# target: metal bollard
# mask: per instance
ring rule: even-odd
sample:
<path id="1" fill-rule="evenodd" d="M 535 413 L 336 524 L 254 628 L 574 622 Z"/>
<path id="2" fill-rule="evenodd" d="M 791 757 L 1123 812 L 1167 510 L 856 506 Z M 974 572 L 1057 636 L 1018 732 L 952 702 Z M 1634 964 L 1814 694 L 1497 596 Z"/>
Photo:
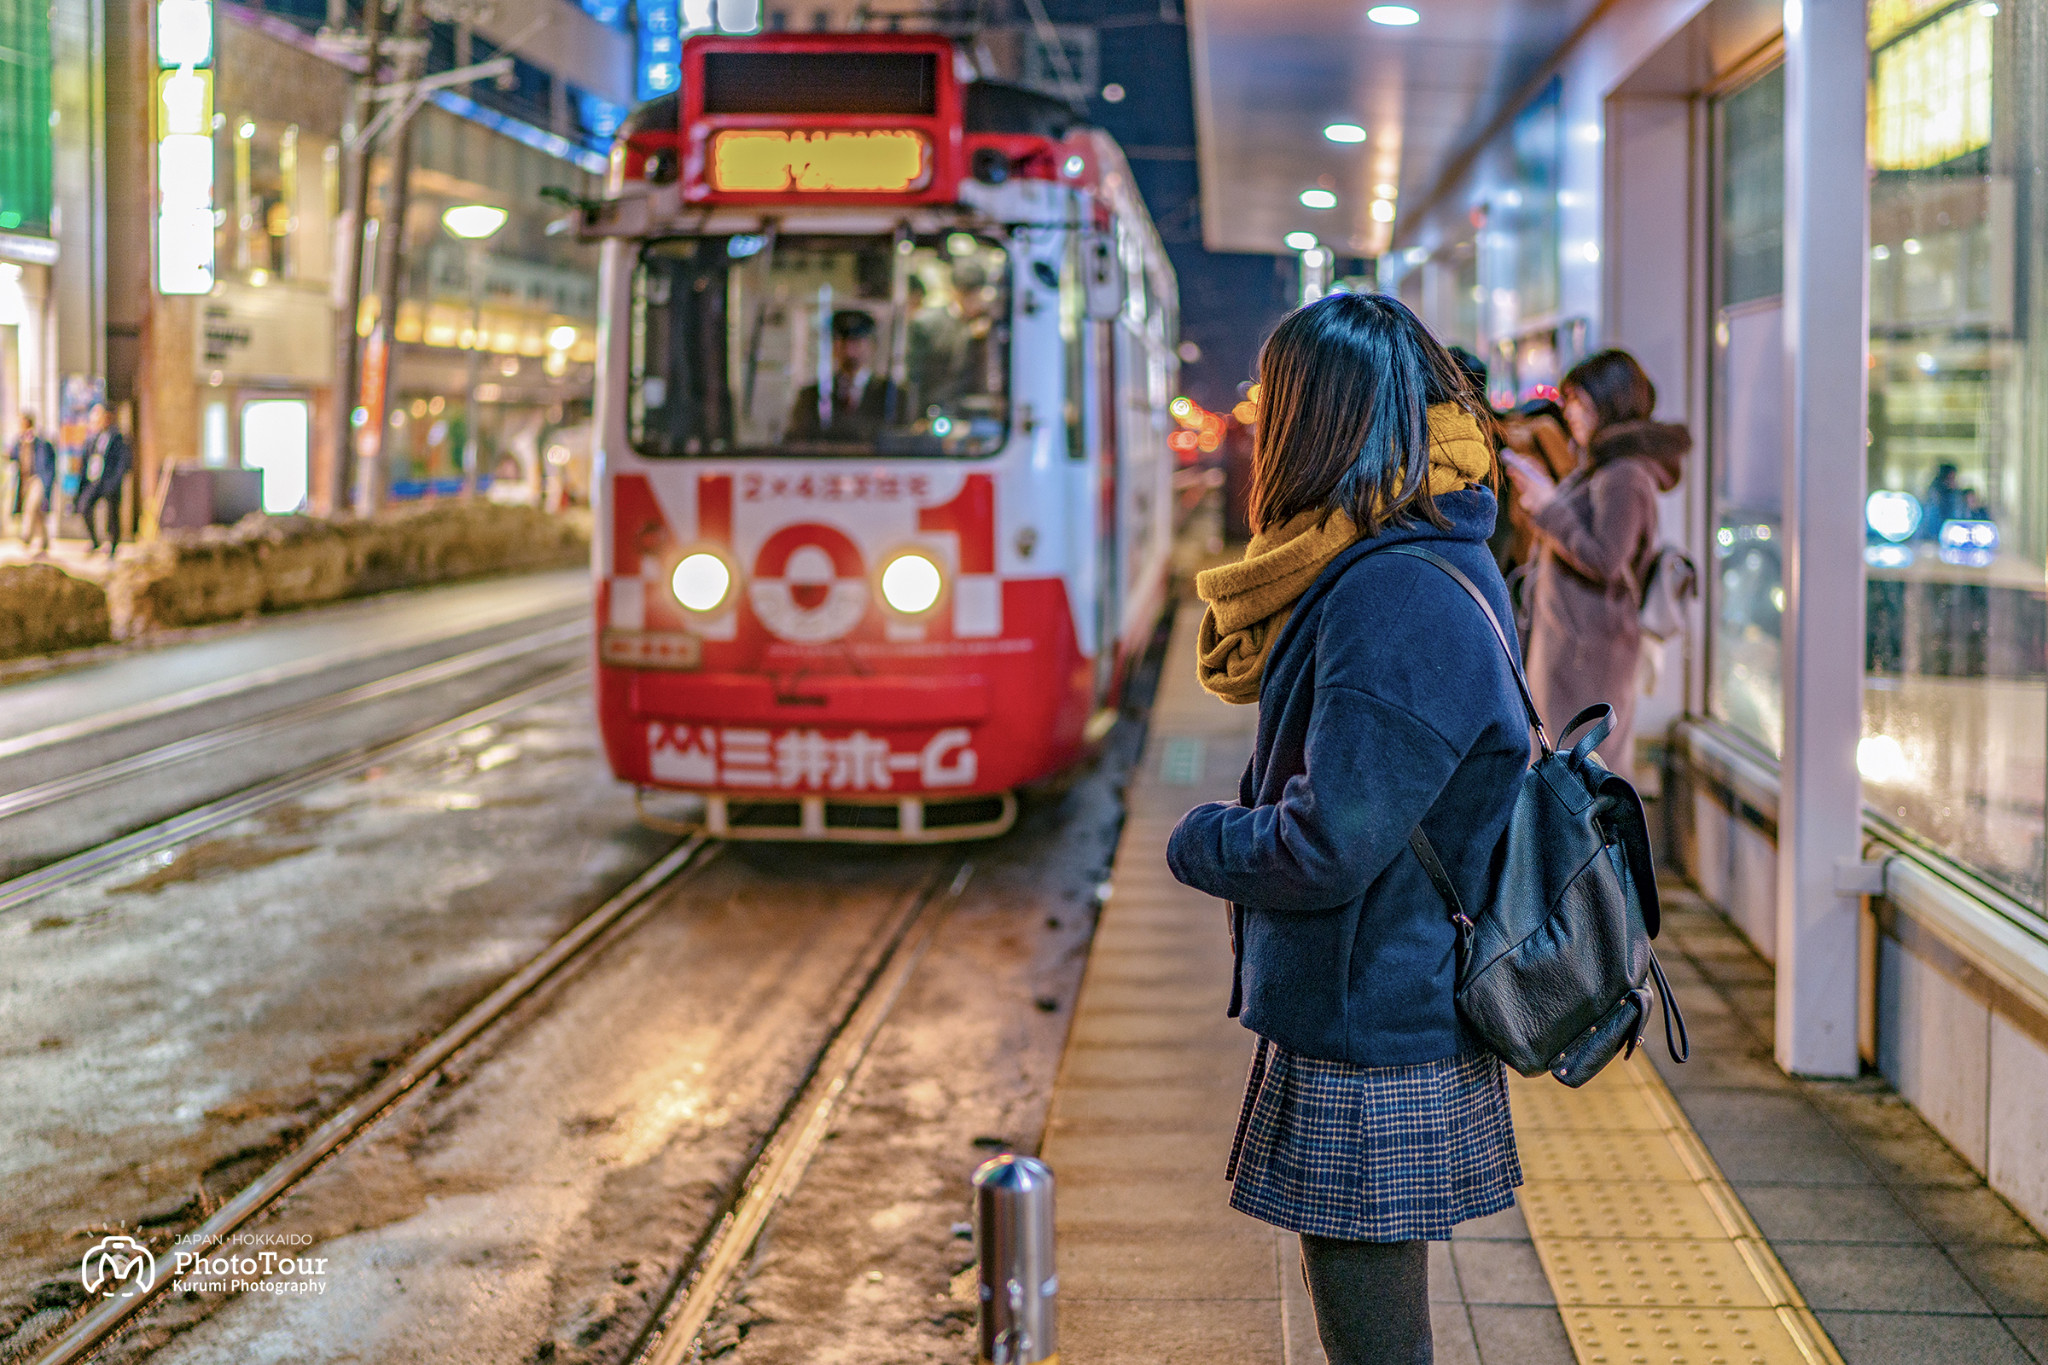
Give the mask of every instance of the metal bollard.
<path id="1" fill-rule="evenodd" d="M 1044 1163 L 1030 1156 L 1007 1154 L 984 1163 L 972 1176 L 976 1194 L 976 1239 L 979 1268 L 979 1365 L 1057 1365 L 1056 1298 L 1058 1288 L 1054 1249 L 1053 1173 Z"/>

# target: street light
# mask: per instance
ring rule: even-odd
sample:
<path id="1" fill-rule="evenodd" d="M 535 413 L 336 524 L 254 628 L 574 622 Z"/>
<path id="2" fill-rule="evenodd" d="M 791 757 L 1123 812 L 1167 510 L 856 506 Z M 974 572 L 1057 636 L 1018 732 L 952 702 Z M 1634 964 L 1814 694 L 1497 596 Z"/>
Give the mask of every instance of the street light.
<path id="1" fill-rule="evenodd" d="M 451 207 L 443 212 L 442 219 L 443 225 L 450 234 L 463 240 L 478 241 L 487 239 L 496 234 L 508 220 L 509 212 L 496 206 L 481 204 L 466 204 Z"/>
<path id="2" fill-rule="evenodd" d="M 463 499 L 473 499 L 477 490 L 480 453 L 478 402 L 479 371 L 483 342 L 481 303 L 485 242 L 503 228 L 509 217 L 508 211 L 492 205 L 468 204 L 447 208 L 442 215 L 443 226 L 451 235 L 468 243 L 467 268 L 471 307 L 471 334 L 466 366 L 465 437 L 463 452 Z"/>

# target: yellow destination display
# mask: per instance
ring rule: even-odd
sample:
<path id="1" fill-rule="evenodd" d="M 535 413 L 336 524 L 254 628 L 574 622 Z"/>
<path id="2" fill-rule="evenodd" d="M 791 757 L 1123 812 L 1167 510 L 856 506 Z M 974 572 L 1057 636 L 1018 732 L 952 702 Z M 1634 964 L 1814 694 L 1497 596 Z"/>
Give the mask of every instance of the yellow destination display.
<path id="1" fill-rule="evenodd" d="M 916 190 L 928 182 L 930 173 L 929 143 L 922 134 L 907 130 L 863 131 L 802 131 L 731 129 L 715 133 L 711 147 L 711 180 L 713 189 L 724 192 L 765 193 L 799 192 L 882 193 Z"/>

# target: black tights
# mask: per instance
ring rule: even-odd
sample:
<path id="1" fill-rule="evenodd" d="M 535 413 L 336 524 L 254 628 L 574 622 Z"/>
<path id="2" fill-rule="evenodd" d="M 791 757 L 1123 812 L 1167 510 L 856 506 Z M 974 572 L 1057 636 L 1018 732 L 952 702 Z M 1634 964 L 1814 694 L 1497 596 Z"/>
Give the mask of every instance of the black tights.
<path id="1" fill-rule="evenodd" d="M 1330 1365 L 1432 1365 L 1433 1347 L 1429 1310 L 1427 1242 L 1419 1241 L 1376 1243 L 1302 1235 L 1303 1270 L 1313 1304 L 1319 1337 Z"/>

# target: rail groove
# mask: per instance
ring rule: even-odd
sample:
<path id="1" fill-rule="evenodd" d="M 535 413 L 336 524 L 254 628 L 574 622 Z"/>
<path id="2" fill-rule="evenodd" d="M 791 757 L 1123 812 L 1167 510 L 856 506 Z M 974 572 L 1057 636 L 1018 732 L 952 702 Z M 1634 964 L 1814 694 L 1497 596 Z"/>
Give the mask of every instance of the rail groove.
<path id="1" fill-rule="evenodd" d="M 972 861 L 953 863 L 951 882 L 945 882 L 943 868 L 900 913 L 846 1012 L 820 1048 L 812 1064 L 733 1189 L 728 1205 L 694 1248 L 628 1358 L 635 1365 L 679 1365 L 694 1358 L 697 1341 L 777 1206 L 794 1190 L 827 1133 L 839 1103 L 938 930 L 973 875 Z"/>

